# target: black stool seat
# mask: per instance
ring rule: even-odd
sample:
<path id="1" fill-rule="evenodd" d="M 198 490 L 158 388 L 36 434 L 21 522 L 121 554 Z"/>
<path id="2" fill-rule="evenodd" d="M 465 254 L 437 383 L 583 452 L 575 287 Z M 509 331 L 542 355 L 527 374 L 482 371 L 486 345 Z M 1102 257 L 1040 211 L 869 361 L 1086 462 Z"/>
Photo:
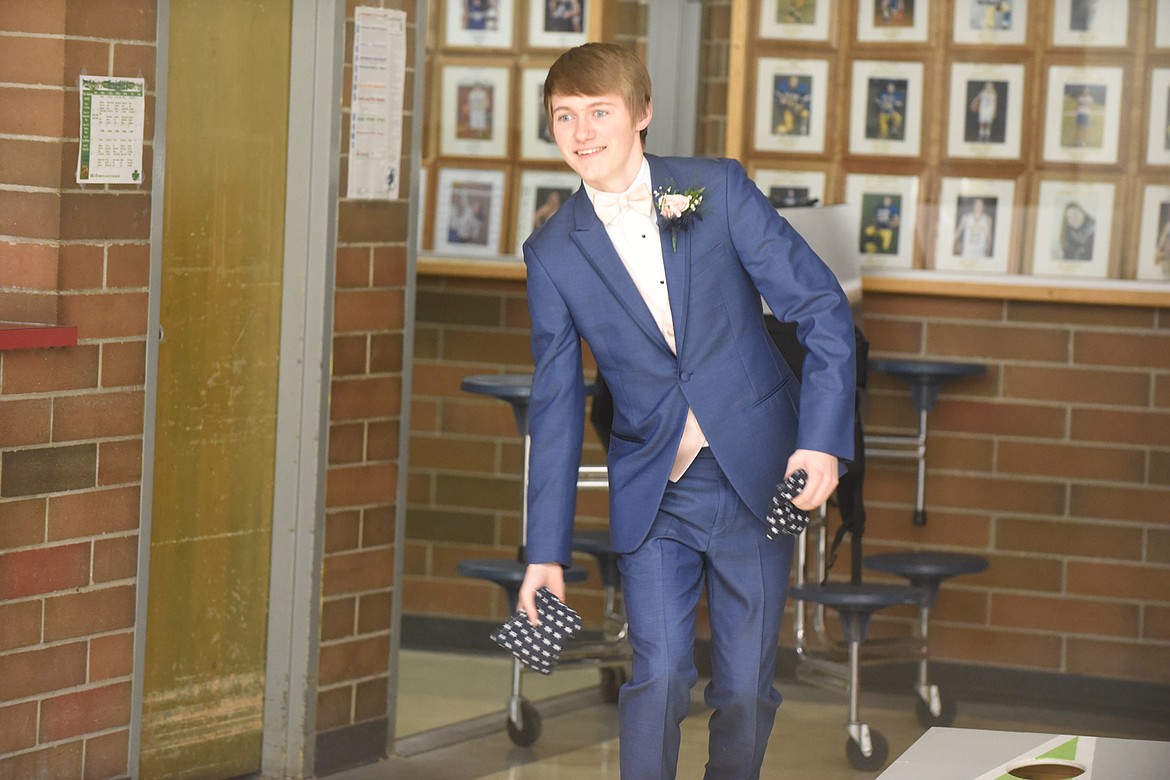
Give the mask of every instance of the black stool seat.
<path id="1" fill-rule="evenodd" d="M 572 537 L 572 547 L 575 551 L 590 555 L 598 561 L 600 576 L 604 586 L 617 586 L 620 582 L 620 575 L 617 563 L 619 555 L 612 549 L 609 531 L 576 531 Z"/>
<path id="2" fill-rule="evenodd" d="M 519 433 L 523 436 L 527 434 L 527 410 L 531 394 L 532 376 L 528 375 L 505 374 L 501 375 L 478 375 L 466 377 L 461 383 L 461 389 L 468 392 L 484 395 L 506 401 L 512 406 L 515 420 Z"/>
<path id="3" fill-rule="evenodd" d="M 461 389 L 467 392 L 493 397 L 507 402 L 511 405 L 519 433 L 523 436 L 527 434 L 527 410 L 531 396 L 532 374 L 484 374 L 465 377 L 461 383 Z M 597 390 L 596 383 L 587 383 L 583 386 L 586 396 L 595 394 Z"/>
<path id="4" fill-rule="evenodd" d="M 932 603 L 941 582 L 949 577 L 982 572 L 988 568 L 988 561 L 985 557 L 966 553 L 920 551 L 916 552 L 905 552 L 885 553 L 869 556 L 864 559 L 865 566 L 871 570 L 906 577 L 912 585 L 930 589 Z"/>
<path id="5" fill-rule="evenodd" d="M 823 604 L 837 610 L 840 616 L 845 639 L 849 642 L 864 642 L 869 618 L 876 610 L 896 605 L 921 604 L 925 595 L 920 587 L 875 583 L 860 583 L 829 582 L 821 584 L 805 584 L 792 586 L 789 591 L 791 598 Z"/>
<path id="6" fill-rule="evenodd" d="M 933 409 L 941 385 L 947 381 L 969 376 L 982 375 L 986 370 L 985 364 L 945 361 L 870 358 L 869 367 L 903 381 L 910 385 L 912 400 L 916 410 L 927 411 Z"/>
<path id="7" fill-rule="evenodd" d="M 527 570 L 527 564 L 516 560 L 499 558 L 461 560 L 457 565 L 457 571 L 465 576 L 488 580 L 502 586 L 507 594 L 511 610 L 515 611 L 519 590 Z M 578 567 L 570 567 L 564 570 L 565 583 L 579 582 L 587 578 L 587 571 Z"/>

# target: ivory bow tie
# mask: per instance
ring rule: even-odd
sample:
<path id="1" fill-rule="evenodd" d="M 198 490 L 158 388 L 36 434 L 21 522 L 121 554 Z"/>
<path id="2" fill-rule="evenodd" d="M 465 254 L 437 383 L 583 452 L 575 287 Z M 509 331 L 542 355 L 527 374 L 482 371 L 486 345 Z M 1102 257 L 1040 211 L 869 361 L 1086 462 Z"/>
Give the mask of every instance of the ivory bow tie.
<path id="1" fill-rule="evenodd" d="M 632 209 L 648 217 L 652 216 L 653 207 L 651 193 L 646 185 L 640 184 L 627 193 L 619 195 L 600 192 L 596 193 L 594 203 L 596 213 L 603 224 L 608 224 L 618 216 L 622 209 Z"/>

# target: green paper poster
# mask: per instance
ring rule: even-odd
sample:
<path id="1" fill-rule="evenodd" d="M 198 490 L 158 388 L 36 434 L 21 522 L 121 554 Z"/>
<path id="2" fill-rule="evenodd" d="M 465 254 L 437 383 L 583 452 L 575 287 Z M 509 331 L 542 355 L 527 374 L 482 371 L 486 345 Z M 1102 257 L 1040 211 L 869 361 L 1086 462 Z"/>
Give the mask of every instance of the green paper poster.
<path id="1" fill-rule="evenodd" d="M 81 75 L 79 80 L 80 94 L 80 142 L 76 175 L 78 183 L 117 183 L 140 184 L 142 179 L 142 164 L 145 84 L 143 78 L 100 77 Z"/>

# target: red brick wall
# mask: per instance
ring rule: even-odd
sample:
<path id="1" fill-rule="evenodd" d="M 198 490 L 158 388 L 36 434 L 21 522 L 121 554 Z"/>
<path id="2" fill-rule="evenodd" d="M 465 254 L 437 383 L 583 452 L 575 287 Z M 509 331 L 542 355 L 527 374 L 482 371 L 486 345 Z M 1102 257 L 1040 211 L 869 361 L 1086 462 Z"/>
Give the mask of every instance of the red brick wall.
<path id="1" fill-rule="evenodd" d="M 394 203 L 340 199 L 334 309 L 333 356 L 326 503 L 317 732 L 321 733 L 386 719 L 387 707 L 398 446 L 403 390 L 404 323 L 410 178 L 407 174 L 400 183 L 402 197 Z M 413 1 L 389 0 L 361 4 L 403 10 L 409 15 L 405 105 L 413 101 L 415 22 Z M 347 9 L 342 139 L 348 138 L 354 5 Z M 412 113 L 408 110 L 404 119 L 403 152 L 410 154 Z M 340 191 L 346 193 L 347 149 L 343 140 Z"/>
<path id="2" fill-rule="evenodd" d="M 989 557 L 987 573 L 952 580 L 940 598 L 932 648 L 939 657 L 966 662 L 1170 683 L 1170 309 L 941 298 L 901 295 L 868 295 L 864 328 L 875 350 L 892 356 L 947 358 L 987 363 L 988 374 L 948 385 L 929 418 L 927 503 L 928 525 L 915 528 L 908 519 L 915 495 L 913 469 L 892 461 L 873 461 L 867 479 L 867 552 L 923 547 L 968 550 Z M 913 413 L 904 385 L 879 374 L 871 377 L 870 418 L 875 424 L 913 426 Z"/>
<path id="3" fill-rule="evenodd" d="M 73 182 L 78 143 L 77 84 L 78 74 L 141 74 L 153 92 L 156 20 L 154 0 L 62 0 L 32 3 L 0 1 L 0 211 L 0 319 L 76 325 L 80 343 L 71 348 L 0 352 L 0 777 L 111 777 L 127 773 L 143 421 L 150 211 L 150 142 L 145 152 L 146 175 L 142 187 L 80 187 Z M 146 138 L 153 136 L 153 93 L 147 100 Z"/>

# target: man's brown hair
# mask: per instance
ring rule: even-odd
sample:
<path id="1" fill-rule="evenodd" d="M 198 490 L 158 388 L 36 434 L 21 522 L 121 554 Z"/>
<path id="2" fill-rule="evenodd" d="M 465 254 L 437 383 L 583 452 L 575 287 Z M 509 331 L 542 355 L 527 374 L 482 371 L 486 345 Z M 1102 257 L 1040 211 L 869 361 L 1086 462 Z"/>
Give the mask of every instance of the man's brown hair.
<path id="1" fill-rule="evenodd" d="M 551 67 L 544 83 L 543 101 L 550 132 L 553 124 L 552 95 L 575 96 L 596 96 L 615 93 L 621 96 L 631 116 L 636 120 L 643 118 L 651 99 L 651 81 L 646 67 L 633 52 L 617 44 L 590 42 L 564 52 Z M 647 129 L 642 129 L 641 140 L 645 144 Z"/>

